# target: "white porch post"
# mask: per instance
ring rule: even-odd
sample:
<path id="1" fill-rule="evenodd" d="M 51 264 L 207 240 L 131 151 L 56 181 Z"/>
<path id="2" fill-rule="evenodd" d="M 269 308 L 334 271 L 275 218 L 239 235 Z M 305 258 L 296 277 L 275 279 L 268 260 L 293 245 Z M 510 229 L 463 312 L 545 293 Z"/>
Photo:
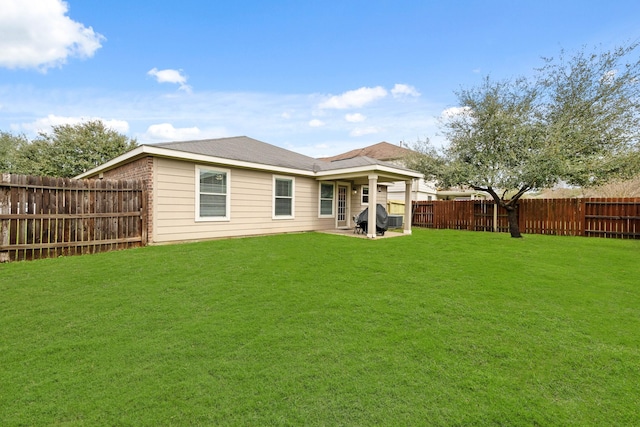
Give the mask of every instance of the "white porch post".
<path id="1" fill-rule="evenodd" d="M 367 237 L 374 239 L 376 238 L 376 219 L 377 197 L 377 184 L 378 176 L 374 174 L 368 175 L 369 183 L 369 197 L 368 216 L 367 233 Z"/>
<path id="2" fill-rule="evenodd" d="M 412 222 L 412 188 L 413 180 L 405 181 L 405 206 L 404 219 L 403 234 L 411 234 L 412 232 L 411 228 Z"/>

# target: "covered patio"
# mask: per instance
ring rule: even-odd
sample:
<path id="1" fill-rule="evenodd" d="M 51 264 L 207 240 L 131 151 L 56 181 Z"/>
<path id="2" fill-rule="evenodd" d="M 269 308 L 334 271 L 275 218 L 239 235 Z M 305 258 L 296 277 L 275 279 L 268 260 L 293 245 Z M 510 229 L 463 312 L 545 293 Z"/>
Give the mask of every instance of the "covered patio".
<path id="1" fill-rule="evenodd" d="M 363 207 L 355 202 L 364 196 L 363 189 L 368 189 L 366 206 L 375 206 L 385 200 L 379 200 L 378 193 L 387 194 L 383 190 L 386 185 L 403 181 L 405 185 L 405 203 L 404 220 L 402 226 L 402 234 L 411 234 L 411 213 L 413 180 L 425 178 L 422 174 L 416 171 L 366 157 L 354 157 L 349 159 L 338 160 L 331 162 L 329 167 L 325 167 L 316 173 L 316 180 L 321 181 L 332 181 L 337 183 L 338 192 L 337 205 L 336 229 L 349 231 L 353 233 L 353 216 L 360 213 Z M 376 235 L 376 227 L 370 227 L 366 234 L 358 236 L 373 239 L 387 236 Z M 376 224 L 376 209 L 369 209 L 369 224 Z"/>
<path id="2" fill-rule="evenodd" d="M 357 237 L 364 237 L 372 239 L 411 234 L 412 204 L 412 189 L 414 180 L 424 178 L 421 173 L 392 164 L 378 161 L 365 157 L 354 157 L 354 158 L 335 161 L 331 163 L 333 167 L 325 168 L 316 174 L 318 181 L 332 181 L 337 183 L 338 192 L 337 207 L 336 230 L 328 231 L 334 234 L 352 234 Z M 367 207 L 375 207 L 379 202 L 386 202 L 386 185 L 403 181 L 405 185 L 405 209 L 403 217 L 402 233 L 395 232 L 382 236 L 376 234 L 376 227 L 369 227 L 367 234 L 354 234 L 352 229 L 356 226 L 352 218 Z M 376 224 L 376 209 L 368 209 L 368 222 L 370 224 Z M 366 204 L 358 198 L 363 196 L 363 188 L 367 189 Z M 384 194 L 385 200 L 379 200 L 379 194 Z"/>

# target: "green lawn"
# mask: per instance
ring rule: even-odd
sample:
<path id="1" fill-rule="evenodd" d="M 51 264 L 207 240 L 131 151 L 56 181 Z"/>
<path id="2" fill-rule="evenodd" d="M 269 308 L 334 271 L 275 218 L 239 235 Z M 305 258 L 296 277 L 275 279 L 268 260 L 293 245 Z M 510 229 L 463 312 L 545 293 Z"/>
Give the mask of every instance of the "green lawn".
<path id="1" fill-rule="evenodd" d="M 314 233 L 238 239 L 145 248 L 103 254 L 0 265 L 0 425 L 107 425 L 111 426 L 208 425 L 595 425 L 640 425 L 640 242 L 572 237 L 529 236 L 514 240 L 503 234 L 415 229 L 412 236 L 374 241 Z"/>

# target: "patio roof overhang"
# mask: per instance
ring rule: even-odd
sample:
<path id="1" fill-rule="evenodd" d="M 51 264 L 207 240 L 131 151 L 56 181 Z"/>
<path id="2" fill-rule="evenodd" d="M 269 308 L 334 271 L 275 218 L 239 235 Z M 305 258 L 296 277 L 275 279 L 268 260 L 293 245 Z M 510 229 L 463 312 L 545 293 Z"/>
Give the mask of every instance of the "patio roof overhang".
<path id="1" fill-rule="evenodd" d="M 316 179 L 320 181 L 350 181 L 358 185 L 367 185 L 371 188 L 375 188 L 380 184 L 384 185 L 388 183 L 402 181 L 405 183 L 405 200 L 403 230 L 403 234 L 411 234 L 411 217 L 412 207 L 411 190 L 414 180 L 424 178 L 423 174 L 419 172 L 403 168 L 388 164 L 382 164 L 366 160 L 367 164 L 345 167 L 338 167 L 331 169 L 316 172 Z M 377 206 L 377 191 L 369 192 L 369 202 L 370 206 Z M 368 224 L 375 224 L 376 220 L 376 209 L 370 209 L 368 213 Z M 367 238 L 376 239 L 376 227 L 370 227 L 367 231 Z"/>
<path id="2" fill-rule="evenodd" d="M 377 175 L 377 182 L 386 182 L 407 181 L 415 179 L 420 179 L 424 177 L 420 172 L 405 169 L 395 168 L 384 165 L 375 165 L 370 165 L 334 170 L 329 170 L 316 172 L 316 179 L 321 181 L 328 180 L 368 180 L 370 175 Z"/>

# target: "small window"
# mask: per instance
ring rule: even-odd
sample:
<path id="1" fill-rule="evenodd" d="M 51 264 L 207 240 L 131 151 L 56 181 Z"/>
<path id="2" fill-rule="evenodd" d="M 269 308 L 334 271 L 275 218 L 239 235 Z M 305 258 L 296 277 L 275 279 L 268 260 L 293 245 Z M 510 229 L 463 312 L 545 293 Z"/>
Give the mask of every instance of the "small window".
<path id="1" fill-rule="evenodd" d="M 229 171 L 222 169 L 212 169 L 196 167 L 196 174 L 198 178 L 197 183 L 196 196 L 196 209 L 197 215 L 196 220 L 229 220 Z"/>
<path id="2" fill-rule="evenodd" d="M 279 219 L 289 219 L 294 217 L 294 178 L 274 177 L 274 210 L 273 217 Z"/>
<path id="3" fill-rule="evenodd" d="M 319 217 L 333 217 L 334 213 L 333 209 L 334 205 L 334 194 L 335 188 L 334 184 L 326 183 L 320 183 L 320 208 Z"/>
<path id="4" fill-rule="evenodd" d="M 368 204 L 369 202 L 369 186 L 364 186 L 363 184 L 362 188 L 362 192 L 361 197 L 362 195 L 362 199 L 361 203 L 364 205 Z"/>

